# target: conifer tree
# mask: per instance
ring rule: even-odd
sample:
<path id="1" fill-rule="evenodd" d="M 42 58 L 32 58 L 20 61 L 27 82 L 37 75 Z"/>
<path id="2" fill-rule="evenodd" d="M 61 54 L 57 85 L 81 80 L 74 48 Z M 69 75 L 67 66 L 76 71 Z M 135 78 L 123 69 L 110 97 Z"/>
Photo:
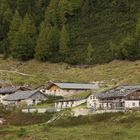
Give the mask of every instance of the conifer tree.
<path id="1" fill-rule="evenodd" d="M 139 14 L 137 21 L 135 34 L 137 37 L 140 37 L 140 16 Z"/>
<path id="2" fill-rule="evenodd" d="M 48 25 L 48 26 L 43 25 L 37 41 L 36 54 L 37 59 L 42 60 L 40 61 L 44 61 L 49 60 L 54 58 L 58 52 L 59 40 L 59 31 L 57 27 L 53 27 Z"/>
<path id="3" fill-rule="evenodd" d="M 94 49 L 92 45 L 90 44 L 92 43 L 89 43 L 87 48 L 86 55 L 86 62 L 89 64 L 92 62 L 93 58 Z"/>
<path id="4" fill-rule="evenodd" d="M 3 48 L 3 52 L 4 56 L 3 54 L 4 58 L 8 58 L 7 57 L 9 53 L 9 44 L 7 34 L 9 30 L 10 23 L 12 19 L 13 14 L 10 8 L 7 8 L 5 12 L 4 13 L 3 17 L 3 21 L 2 21 L 4 26 L 2 27 L 4 27 L 3 30 L 3 34 L 4 38 L 2 42 L 3 46 L 2 44 Z"/>
<path id="5" fill-rule="evenodd" d="M 31 17 L 30 15 L 26 14 L 26 16 L 25 16 L 23 21 L 20 26 L 18 32 L 16 34 L 15 38 L 13 42 L 13 45 L 11 49 L 11 53 L 13 57 L 21 60 L 27 60 L 31 58 L 33 58 L 34 54 L 35 42 L 35 38 L 36 30 Z"/>
<path id="6" fill-rule="evenodd" d="M 42 27 L 38 37 L 36 49 L 35 50 L 36 54 L 36 58 L 42 61 L 46 61 L 49 57 L 50 55 L 50 49 L 48 45 L 48 38 L 49 28 L 44 26 L 43 24 Z"/>
<path id="7" fill-rule="evenodd" d="M 53 25 L 57 25 L 59 21 L 58 10 L 58 8 L 59 0 L 54 0 L 50 1 L 50 2 L 45 13 L 45 23 Z"/>
<path id="8" fill-rule="evenodd" d="M 70 48 L 69 44 L 70 46 L 70 41 L 69 34 L 68 33 L 65 25 L 63 25 L 60 33 L 59 49 L 59 52 L 61 56 L 61 59 L 62 61 L 66 59 L 66 55 L 67 56 L 69 52 L 69 46 Z"/>
<path id="9" fill-rule="evenodd" d="M 15 38 L 17 31 L 18 33 L 19 27 L 20 26 L 22 22 L 22 18 L 20 16 L 18 11 L 16 11 L 11 22 L 10 29 L 8 35 L 8 37 L 10 44 L 11 47 L 13 44 L 13 42 Z"/>

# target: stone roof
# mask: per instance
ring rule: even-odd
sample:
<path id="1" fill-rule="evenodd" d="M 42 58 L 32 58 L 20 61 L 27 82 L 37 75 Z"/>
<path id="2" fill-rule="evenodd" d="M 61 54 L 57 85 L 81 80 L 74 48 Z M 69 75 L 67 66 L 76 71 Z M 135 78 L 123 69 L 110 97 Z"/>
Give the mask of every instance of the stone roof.
<path id="1" fill-rule="evenodd" d="M 136 92 L 134 91 L 140 90 L 140 85 L 137 85 L 133 86 L 120 86 L 113 89 L 108 90 L 104 92 L 93 94 L 94 95 L 99 98 L 102 99 L 107 98 L 124 97 L 133 92 Z"/>
<path id="2" fill-rule="evenodd" d="M 55 85 L 61 88 L 62 89 L 77 89 L 81 90 L 79 89 L 83 90 L 87 90 L 98 89 L 99 87 L 99 85 L 98 84 L 90 83 L 63 83 L 59 82 L 61 83 L 57 82 L 52 82 L 48 88 L 52 86 L 53 85 Z"/>
<path id="3" fill-rule="evenodd" d="M 15 92 L 20 88 L 18 87 L 7 87 L 5 88 L 0 88 L 0 94 L 10 94 Z"/>
<path id="4" fill-rule="evenodd" d="M 30 88 L 21 86 L 15 86 L 13 87 L 14 86 L 10 87 L 0 88 L 0 94 L 11 94 L 19 90 L 32 90 Z"/>
<path id="5" fill-rule="evenodd" d="M 9 101 L 13 101 L 22 100 L 26 99 L 30 97 L 36 93 L 39 92 L 45 96 L 44 94 L 39 91 L 35 90 L 32 91 L 30 90 L 26 91 L 18 91 L 12 94 L 11 94 L 4 98 L 4 100 Z"/>

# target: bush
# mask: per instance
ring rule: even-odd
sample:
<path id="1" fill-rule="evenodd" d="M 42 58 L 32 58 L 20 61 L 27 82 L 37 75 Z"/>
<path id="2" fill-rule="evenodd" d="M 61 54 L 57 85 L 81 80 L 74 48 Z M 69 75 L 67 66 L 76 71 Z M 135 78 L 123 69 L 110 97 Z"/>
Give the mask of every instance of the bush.
<path id="1" fill-rule="evenodd" d="M 117 118 L 120 116 L 124 115 L 124 113 L 123 112 L 119 112 L 117 113 L 108 113 L 98 114 L 86 116 L 82 116 L 74 117 L 63 118 L 51 124 L 51 126 L 59 126 L 66 127 L 78 125 L 88 124 L 95 123 L 93 124 L 97 123 L 104 122 L 102 123 L 107 122 L 108 122 L 112 121 L 113 123 L 114 117 Z"/>
<path id="2" fill-rule="evenodd" d="M 35 113 L 30 113 L 14 112 L 10 112 L 4 115 L 6 117 L 4 117 L 10 125 L 22 126 L 27 125 L 35 124 L 44 123 L 46 122 L 52 117 L 53 113 L 49 113 L 49 112 L 41 114 Z"/>
<path id="3" fill-rule="evenodd" d="M 19 130 L 17 135 L 19 136 L 17 137 L 23 137 L 27 135 L 27 130 L 23 128 L 19 128 L 21 129 Z"/>

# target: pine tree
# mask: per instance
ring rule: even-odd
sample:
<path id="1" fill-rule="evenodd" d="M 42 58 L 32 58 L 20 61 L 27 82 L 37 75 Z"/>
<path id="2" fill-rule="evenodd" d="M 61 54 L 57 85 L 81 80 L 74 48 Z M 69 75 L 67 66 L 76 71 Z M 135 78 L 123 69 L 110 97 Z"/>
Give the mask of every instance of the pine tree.
<path id="1" fill-rule="evenodd" d="M 59 0 L 51 0 L 49 4 L 45 13 L 45 23 L 47 24 L 51 24 L 53 26 L 58 24 L 59 23 L 58 8 Z"/>
<path id="2" fill-rule="evenodd" d="M 8 58 L 7 57 L 9 53 L 9 44 L 7 34 L 9 31 L 10 22 L 11 22 L 13 14 L 11 10 L 12 9 L 7 8 L 5 12 L 4 11 L 3 20 L 3 26 L 4 24 L 3 28 L 4 27 L 3 29 L 4 33 L 3 31 L 4 38 L 2 42 L 4 58 Z"/>
<path id="3" fill-rule="evenodd" d="M 58 54 L 59 41 L 58 43 L 59 39 L 59 32 L 58 28 L 54 26 L 54 27 L 49 26 L 49 25 L 47 26 L 43 25 L 37 41 L 36 54 L 37 59 L 42 60 L 40 61 L 52 60 L 50 59 L 55 59 L 54 56 L 56 56 L 57 52 Z"/>
<path id="4" fill-rule="evenodd" d="M 24 17 L 27 11 L 28 5 L 28 0 L 17 0 L 16 5 L 17 3 L 17 9 L 21 16 Z"/>
<path id="5" fill-rule="evenodd" d="M 93 58 L 94 49 L 92 45 L 91 44 L 90 42 L 87 48 L 86 55 L 86 62 L 89 64 L 92 62 Z"/>
<path id="6" fill-rule="evenodd" d="M 10 43 L 10 46 L 12 46 L 14 40 L 17 32 L 18 32 L 19 28 L 20 24 L 21 26 L 22 20 L 22 19 L 19 14 L 18 11 L 16 11 L 11 22 L 10 29 L 8 34 L 8 38 Z"/>
<path id="7" fill-rule="evenodd" d="M 26 16 L 25 16 L 23 21 L 20 26 L 18 31 L 15 36 L 11 50 L 11 53 L 13 57 L 21 60 L 27 60 L 31 58 L 33 58 L 34 54 L 35 42 L 35 38 L 36 30 L 31 17 L 30 15 L 26 14 Z"/>
<path id="8" fill-rule="evenodd" d="M 36 58 L 42 61 L 46 61 L 49 57 L 51 54 L 50 48 L 48 44 L 48 38 L 49 28 L 43 25 L 42 26 L 40 33 L 38 37 L 36 49 L 35 50 L 36 54 Z"/>
<path id="9" fill-rule="evenodd" d="M 59 30 L 57 26 L 53 26 L 52 28 L 51 26 L 48 36 L 48 44 L 50 48 L 51 54 L 50 58 L 51 57 L 52 58 L 50 60 L 54 61 L 52 60 L 56 61 L 58 58 L 57 59 L 59 48 L 59 39 L 60 35 Z"/>
<path id="10" fill-rule="evenodd" d="M 70 45 L 70 41 L 69 34 L 68 33 L 65 25 L 63 25 L 60 33 L 59 49 L 59 52 L 61 56 L 61 59 L 62 61 L 65 60 L 67 55 L 68 55 L 69 51 L 70 47 L 69 49 Z"/>
<path id="11" fill-rule="evenodd" d="M 135 34 L 137 37 L 140 37 L 140 16 L 139 14 L 137 21 Z"/>
<path id="12" fill-rule="evenodd" d="M 4 23 L 6 24 L 8 29 L 9 29 L 9 26 L 11 22 L 13 15 L 12 10 L 8 8 L 7 8 L 5 12 L 4 13 L 3 18 L 4 16 L 3 20 L 4 18 Z"/>

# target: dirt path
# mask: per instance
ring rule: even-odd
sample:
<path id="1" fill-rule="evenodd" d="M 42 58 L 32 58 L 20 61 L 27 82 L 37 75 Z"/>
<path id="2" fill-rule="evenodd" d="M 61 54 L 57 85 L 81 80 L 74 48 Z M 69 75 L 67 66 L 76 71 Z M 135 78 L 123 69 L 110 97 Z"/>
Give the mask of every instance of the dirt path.
<path id="1" fill-rule="evenodd" d="M 9 73 L 13 73 L 18 74 L 24 76 L 32 76 L 32 75 L 20 72 L 16 71 L 3 70 L 0 70 L 0 72 Z"/>

